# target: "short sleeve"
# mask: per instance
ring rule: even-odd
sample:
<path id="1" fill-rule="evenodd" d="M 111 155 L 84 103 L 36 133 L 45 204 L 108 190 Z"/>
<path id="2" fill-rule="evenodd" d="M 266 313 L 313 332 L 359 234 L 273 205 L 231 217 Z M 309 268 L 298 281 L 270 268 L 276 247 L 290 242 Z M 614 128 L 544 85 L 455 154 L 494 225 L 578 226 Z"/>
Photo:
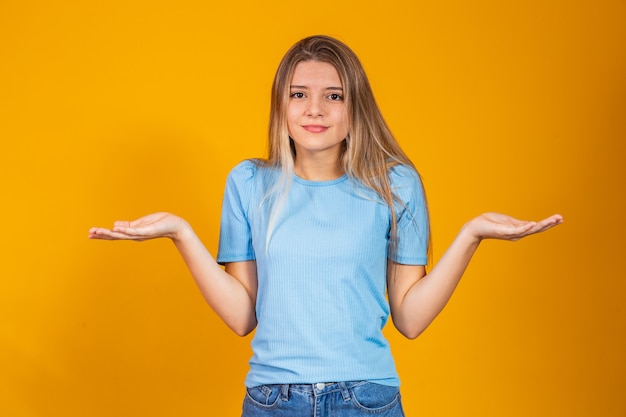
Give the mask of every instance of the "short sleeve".
<path id="1" fill-rule="evenodd" d="M 254 178 L 257 166 L 251 161 L 243 161 L 230 171 L 228 176 L 223 199 L 219 242 L 217 262 L 221 264 L 232 262 L 254 260 L 255 256 L 252 244 L 252 239 L 249 218 L 249 204 L 254 187 Z"/>
<path id="2" fill-rule="evenodd" d="M 399 201 L 395 203 L 398 241 L 396 245 L 390 245 L 389 258 L 397 263 L 411 265 L 424 265 L 428 263 L 429 220 L 424 190 L 419 174 L 412 168 L 405 166 L 395 166 L 390 171 L 390 180 L 393 192 Z"/>

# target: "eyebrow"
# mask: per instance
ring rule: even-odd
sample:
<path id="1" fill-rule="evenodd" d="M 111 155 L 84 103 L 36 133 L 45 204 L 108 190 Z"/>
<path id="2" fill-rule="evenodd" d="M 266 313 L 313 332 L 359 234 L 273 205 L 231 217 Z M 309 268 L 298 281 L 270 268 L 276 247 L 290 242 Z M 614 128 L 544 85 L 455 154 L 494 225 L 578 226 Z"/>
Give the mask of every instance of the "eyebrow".
<path id="1" fill-rule="evenodd" d="M 325 90 L 339 91 L 343 91 L 343 88 L 341 87 L 326 87 Z M 298 85 L 291 85 L 290 88 L 293 89 L 307 89 L 310 87 Z"/>

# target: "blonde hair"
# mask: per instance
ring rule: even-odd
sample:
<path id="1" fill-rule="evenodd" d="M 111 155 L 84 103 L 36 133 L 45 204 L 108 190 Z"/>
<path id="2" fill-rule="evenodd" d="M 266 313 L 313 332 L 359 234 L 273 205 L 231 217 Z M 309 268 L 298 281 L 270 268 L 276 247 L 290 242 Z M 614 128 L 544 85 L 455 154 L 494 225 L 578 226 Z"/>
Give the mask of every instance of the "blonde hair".
<path id="1" fill-rule="evenodd" d="M 346 45 L 340 41 L 331 37 L 318 35 L 305 38 L 298 42 L 289 49 L 279 64 L 272 87 L 269 132 L 269 158 L 261 163 L 281 170 L 280 179 L 269 192 L 270 198 L 276 205 L 272 208 L 268 228 L 267 244 L 286 197 L 294 170 L 295 149 L 289 135 L 286 116 L 290 92 L 290 84 L 296 67 L 300 62 L 311 61 L 330 63 L 337 71 L 342 83 L 344 99 L 349 117 L 349 133 L 345 140 L 341 157 L 342 168 L 346 174 L 372 190 L 389 206 L 392 218 L 390 242 L 393 254 L 397 241 L 396 213 L 394 209 L 394 201 L 398 201 L 393 192 L 389 179 L 389 169 L 397 165 L 405 165 L 415 170 L 414 165 L 400 147 L 387 125 L 377 104 L 367 76 L 356 54 Z"/>

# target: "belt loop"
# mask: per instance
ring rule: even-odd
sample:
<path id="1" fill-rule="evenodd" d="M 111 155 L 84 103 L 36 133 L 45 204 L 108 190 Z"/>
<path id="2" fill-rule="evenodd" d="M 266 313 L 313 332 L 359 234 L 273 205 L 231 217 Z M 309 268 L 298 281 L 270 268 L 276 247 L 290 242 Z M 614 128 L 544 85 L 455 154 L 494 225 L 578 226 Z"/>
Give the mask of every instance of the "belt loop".
<path id="1" fill-rule="evenodd" d="M 338 384 L 342 394 L 344 401 L 346 402 L 350 401 L 351 397 L 350 398 L 350 393 L 347 387 L 345 382 L 339 382 Z"/>
<path id="2" fill-rule="evenodd" d="M 281 400 L 284 401 L 288 401 L 289 397 L 289 384 L 283 384 L 282 383 L 280 392 Z"/>

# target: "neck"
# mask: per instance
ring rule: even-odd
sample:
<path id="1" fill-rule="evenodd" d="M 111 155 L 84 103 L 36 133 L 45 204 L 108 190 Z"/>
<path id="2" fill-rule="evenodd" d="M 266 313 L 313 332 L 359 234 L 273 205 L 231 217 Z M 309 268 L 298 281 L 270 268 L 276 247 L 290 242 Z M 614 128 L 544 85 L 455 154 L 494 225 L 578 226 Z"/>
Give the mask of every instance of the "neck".
<path id="1" fill-rule="evenodd" d="M 296 157 L 294 168 L 296 175 L 303 179 L 313 181 L 326 181 L 335 179 L 341 177 L 344 173 L 339 160 L 337 158 L 329 159 L 320 159 L 300 158 Z"/>

